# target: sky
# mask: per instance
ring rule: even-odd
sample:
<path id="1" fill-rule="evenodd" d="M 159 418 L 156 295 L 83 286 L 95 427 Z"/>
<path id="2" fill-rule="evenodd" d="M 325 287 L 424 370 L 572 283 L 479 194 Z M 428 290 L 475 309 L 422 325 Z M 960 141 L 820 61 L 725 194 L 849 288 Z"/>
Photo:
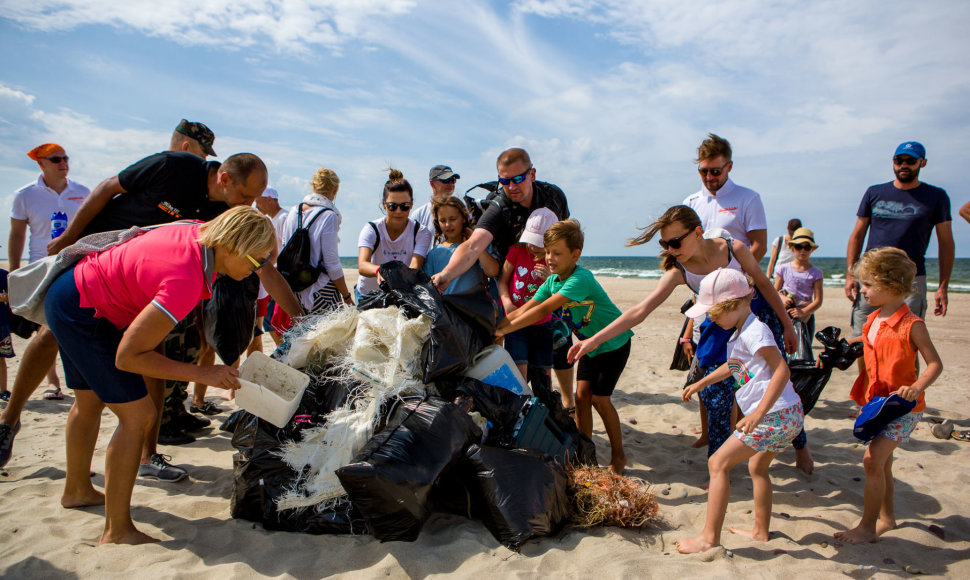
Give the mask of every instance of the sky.
<path id="1" fill-rule="evenodd" d="M 418 204 L 429 199 L 428 170 L 441 162 L 459 172 L 458 192 L 495 178 L 495 159 L 502 150 L 515 145 L 529 150 L 539 179 L 559 184 L 586 233 L 585 255 L 656 255 L 658 246 L 624 247 L 626 239 L 701 186 L 694 162 L 697 147 L 710 131 L 730 140 L 734 151 L 733 180 L 762 194 L 771 238 L 781 234 L 789 218 L 798 217 L 815 232 L 820 256 L 842 256 L 865 188 L 892 180 L 892 155 L 899 142 L 916 139 L 926 145 L 928 162 L 920 178 L 949 191 L 958 257 L 970 257 L 970 227 L 956 212 L 969 198 L 963 177 L 970 140 L 969 2 L 707 0 L 703 2 L 644 0 L 524 0 L 513 3 L 477 0 L 165 0 L 0 0 L 0 211 L 9 214 L 14 190 L 37 179 L 38 168 L 25 152 L 47 140 L 63 144 L 71 158 L 71 178 L 91 187 L 145 156 L 165 149 L 180 118 L 204 122 L 216 133 L 217 160 L 238 152 L 254 152 L 266 162 L 284 207 L 302 199 L 314 170 L 326 165 L 340 175 L 341 256 L 355 256 L 357 236 L 367 220 L 380 218 L 379 201 L 388 166 L 401 169 L 414 187 Z M 0 244 L 6 247 L 10 222 L 0 219 Z M 936 256 L 935 236 L 927 255 Z"/>

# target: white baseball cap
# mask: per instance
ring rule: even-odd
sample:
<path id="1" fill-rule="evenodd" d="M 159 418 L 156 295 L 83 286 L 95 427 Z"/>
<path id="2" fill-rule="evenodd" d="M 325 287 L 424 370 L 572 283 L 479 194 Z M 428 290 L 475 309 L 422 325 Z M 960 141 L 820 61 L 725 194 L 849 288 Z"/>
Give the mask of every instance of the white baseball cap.
<path id="1" fill-rule="evenodd" d="M 531 213 L 526 223 L 524 231 L 519 239 L 520 242 L 530 244 L 539 247 L 544 247 L 543 237 L 548 228 L 559 221 L 558 217 L 548 208 L 539 208 Z"/>
<path id="2" fill-rule="evenodd" d="M 263 197 L 274 199 L 278 199 L 279 197 L 277 190 L 271 187 L 267 187 L 262 194 L 262 198 Z"/>

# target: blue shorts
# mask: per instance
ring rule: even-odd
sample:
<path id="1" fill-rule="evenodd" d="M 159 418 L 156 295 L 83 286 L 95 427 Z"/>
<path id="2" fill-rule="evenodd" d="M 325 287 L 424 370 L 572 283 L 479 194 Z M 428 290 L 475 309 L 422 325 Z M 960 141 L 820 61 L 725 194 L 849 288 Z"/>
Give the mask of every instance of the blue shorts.
<path id="1" fill-rule="evenodd" d="M 68 388 L 76 390 L 92 390 L 104 404 L 117 404 L 131 402 L 147 396 L 146 386 L 141 375 L 119 370 L 114 363 L 124 330 L 117 329 L 109 320 L 94 317 L 94 309 L 80 306 L 80 296 L 76 286 L 73 267 L 60 275 L 51 285 L 45 298 L 45 313 L 48 325 L 57 340 Z"/>
<path id="2" fill-rule="evenodd" d="M 530 326 L 511 333 L 505 336 L 504 346 L 516 364 L 526 364 L 543 369 L 549 369 L 553 367 L 552 325 L 548 322 Z"/>

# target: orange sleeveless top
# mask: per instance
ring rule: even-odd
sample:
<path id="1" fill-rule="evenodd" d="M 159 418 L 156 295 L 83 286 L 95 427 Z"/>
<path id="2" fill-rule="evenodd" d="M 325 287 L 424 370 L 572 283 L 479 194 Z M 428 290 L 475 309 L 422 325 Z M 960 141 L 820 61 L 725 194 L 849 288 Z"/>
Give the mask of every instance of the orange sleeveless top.
<path id="1" fill-rule="evenodd" d="M 903 304 L 889 319 L 883 321 L 877 332 L 875 342 L 870 344 L 868 337 L 870 328 L 881 309 L 871 313 L 863 327 L 863 337 L 865 372 L 857 378 L 850 392 L 850 398 L 861 406 L 877 396 L 887 396 L 902 386 L 912 385 L 917 378 L 916 365 L 917 352 L 910 341 L 910 333 L 913 323 L 923 320 L 911 312 L 907 305 Z M 914 412 L 925 410 L 924 393 L 920 393 Z"/>

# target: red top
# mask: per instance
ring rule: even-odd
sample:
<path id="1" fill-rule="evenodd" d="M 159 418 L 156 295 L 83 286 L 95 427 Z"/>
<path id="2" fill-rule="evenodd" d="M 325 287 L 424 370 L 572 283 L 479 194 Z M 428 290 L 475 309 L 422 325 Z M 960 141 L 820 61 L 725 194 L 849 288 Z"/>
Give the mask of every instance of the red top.
<path id="1" fill-rule="evenodd" d="M 910 386 L 916 381 L 917 375 L 916 369 L 917 353 L 910 340 L 911 327 L 915 322 L 923 320 L 911 312 L 907 305 L 903 304 L 895 313 L 882 323 L 878 329 L 875 342 L 871 344 L 868 339 L 870 327 L 881 309 L 871 313 L 863 327 L 864 360 L 866 372 L 857 378 L 850 392 L 850 397 L 862 406 L 877 396 L 887 396 L 902 386 Z M 925 410 L 924 393 L 920 393 L 914 412 Z"/>
<path id="2" fill-rule="evenodd" d="M 96 254 L 89 254 L 77 264 L 74 274 L 82 307 L 95 308 L 95 317 L 103 317 L 120 329 L 126 328 L 149 303 L 154 305 L 176 323 L 188 315 L 201 299 L 211 297 L 211 277 L 207 279 L 206 270 L 212 271 L 211 254 L 198 241 L 199 224 L 173 224 L 154 229 L 136 238 Z"/>
<path id="3" fill-rule="evenodd" d="M 505 260 L 513 266 L 512 276 L 509 281 L 509 290 L 511 300 L 517 309 L 527 304 L 545 280 L 535 269 L 539 265 L 545 265 L 545 258 L 535 259 L 524 243 L 517 243 L 510 247 Z M 533 325 L 543 324 L 551 319 L 551 313 Z"/>

